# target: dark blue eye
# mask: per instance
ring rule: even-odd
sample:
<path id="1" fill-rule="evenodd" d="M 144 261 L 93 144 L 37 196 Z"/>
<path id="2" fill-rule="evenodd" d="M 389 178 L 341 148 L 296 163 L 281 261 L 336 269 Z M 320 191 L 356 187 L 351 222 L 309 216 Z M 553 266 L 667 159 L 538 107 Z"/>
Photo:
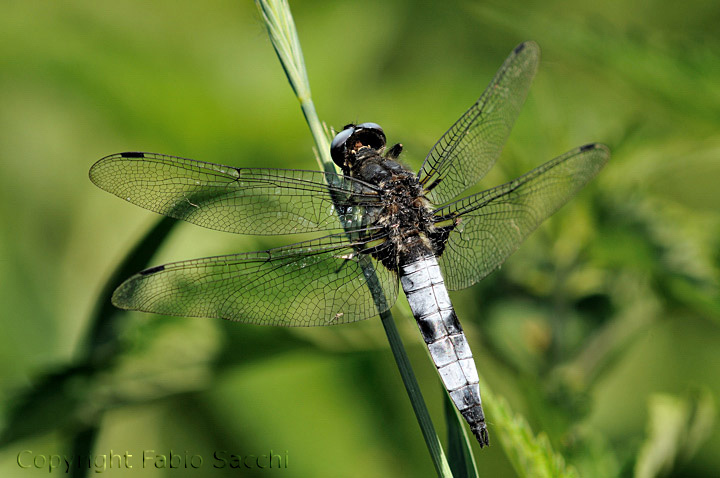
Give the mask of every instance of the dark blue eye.
<path id="1" fill-rule="evenodd" d="M 382 127 L 376 123 L 370 122 L 365 122 L 367 123 L 363 123 L 356 126 L 357 129 L 370 129 L 377 130 L 384 135 L 384 133 Z"/>
<path id="2" fill-rule="evenodd" d="M 341 147 L 345 142 L 352 134 L 355 130 L 354 126 L 349 128 L 345 129 L 337 134 L 333 140 L 331 144 L 331 150 Z"/>
<path id="3" fill-rule="evenodd" d="M 378 151 L 385 147 L 386 139 L 385 135 L 382 129 L 377 123 L 367 122 L 358 125 L 350 124 L 346 125 L 343 130 L 336 135 L 331 144 L 331 156 L 334 163 L 342 168 L 348 168 L 347 161 L 348 148 L 347 143 L 350 140 L 352 150 L 362 147 L 368 147 Z"/>
<path id="4" fill-rule="evenodd" d="M 341 167 L 344 167 L 345 153 L 345 143 L 355 131 L 355 127 L 352 125 L 347 125 L 345 129 L 337 134 L 334 138 L 331 144 L 331 156 L 334 163 Z"/>
<path id="5" fill-rule="evenodd" d="M 364 145 L 369 146 L 379 151 L 386 145 L 386 138 L 382 127 L 376 123 L 371 122 L 367 122 L 356 125 L 353 135 Z"/>

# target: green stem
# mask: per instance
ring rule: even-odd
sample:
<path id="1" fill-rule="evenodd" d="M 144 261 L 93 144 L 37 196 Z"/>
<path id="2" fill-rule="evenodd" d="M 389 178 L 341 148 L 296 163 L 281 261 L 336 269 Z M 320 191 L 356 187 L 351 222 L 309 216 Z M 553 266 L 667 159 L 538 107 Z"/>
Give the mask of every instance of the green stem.
<path id="1" fill-rule="evenodd" d="M 318 153 L 318 162 L 321 168 L 326 172 L 336 172 L 335 166 L 329 156 L 330 145 L 326 134 L 317 115 L 314 105 L 310 96 L 306 98 L 299 98 L 302 110 L 315 142 Z"/>
<path id="2" fill-rule="evenodd" d="M 298 99 L 316 145 L 320 167 L 327 172 L 336 172 L 335 167 L 329 155 L 329 141 L 316 112 L 311 96 L 310 88 L 300 44 L 287 0 L 255 0 L 264 19 L 271 41 L 291 85 Z M 381 318 L 390 346 L 435 467 L 439 476 L 444 477 L 452 476 L 449 465 L 432 422 L 416 378 L 412 370 L 408 357 L 401 340 L 390 311 L 380 313 Z M 385 297 L 375 297 L 376 303 L 382 303 Z"/>
<path id="3" fill-rule="evenodd" d="M 452 473 L 438 436 L 436 432 L 420 390 L 419 385 L 413 371 L 391 313 L 388 311 L 380 314 L 381 320 L 387 336 L 391 349 L 417 419 L 437 473 L 441 477 L 451 477 Z"/>

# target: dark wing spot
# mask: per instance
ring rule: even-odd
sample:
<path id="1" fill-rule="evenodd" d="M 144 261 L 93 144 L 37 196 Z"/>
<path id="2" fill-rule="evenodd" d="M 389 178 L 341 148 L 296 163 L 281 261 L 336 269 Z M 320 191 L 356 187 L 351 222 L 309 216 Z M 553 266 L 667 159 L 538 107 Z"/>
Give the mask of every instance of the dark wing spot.
<path id="1" fill-rule="evenodd" d="M 165 268 L 164 264 L 159 266 L 157 266 L 146 269 L 140 272 L 139 273 L 139 274 L 144 276 L 153 274 L 159 272 L 163 271 Z"/>
<path id="2" fill-rule="evenodd" d="M 441 178 L 436 179 L 433 183 L 426 188 L 425 189 L 427 192 L 431 191 L 445 178 L 439 177 Z"/>
<path id="3" fill-rule="evenodd" d="M 582 152 L 597 148 L 595 143 L 591 143 L 593 144 L 587 144 L 580 147 L 580 151 Z"/>
<path id="4" fill-rule="evenodd" d="M 122 154 L 121 152 L 121 157 L 128 158 L 142 158 L 144 157 L 144 153 L 140 152 L 123 152 Z"/>
<path id="5" fill-rule="evenodd" d="M 526 46 L 526 43 L 521 43 L 521 44 L 517 46 L 514 50 L 514 53 L 517 54 L 521 52 Z"/>

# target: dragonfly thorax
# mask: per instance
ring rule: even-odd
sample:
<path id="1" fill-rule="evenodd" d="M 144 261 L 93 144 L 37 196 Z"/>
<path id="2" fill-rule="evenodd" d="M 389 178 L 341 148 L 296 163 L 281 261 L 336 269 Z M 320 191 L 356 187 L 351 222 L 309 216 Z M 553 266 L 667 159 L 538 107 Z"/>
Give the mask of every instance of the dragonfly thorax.
<path id="1" fill-rule="evenodd" d="M 431 241 L 427 239 L 434 231 L 433 211 L 415 174 L 393 158 L 381 155 L 379 151 L 368 147 L 363 147 L 359 151 L 350 153 L 354 161 L 349 175 L 377 187 L 381 194 L 380 206 L 366 212 L 382 230 L 381 234 L 386 240 L 376 256 L 389 269 L 396 270 L 405 257 L 412 257 L 422 254 L 432 253 Z M 392 148 L 399 154 L 400 148 Z"/>

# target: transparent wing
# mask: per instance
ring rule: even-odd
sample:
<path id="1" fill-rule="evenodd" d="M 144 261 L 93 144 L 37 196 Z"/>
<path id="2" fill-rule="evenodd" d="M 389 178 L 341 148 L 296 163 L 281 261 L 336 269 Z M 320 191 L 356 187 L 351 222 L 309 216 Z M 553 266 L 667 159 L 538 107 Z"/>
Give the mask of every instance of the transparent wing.
<path id="1" fill-rule="evenodd" d="M 341 222 L 356 218 L 358 206 L 374 204 L 379 200 L 375 188 L 355 179 L 325 172 L 301 170 L 238 168 L 154 153 L 121 153 L 105 157 L 93 165 L 90 171 L 90 179 L 99 187 L 143 208 L 212 229 L 235 233 L 271 235 L 328 230 L 342 230 Z"/>
<path id="2" fill-rule="evenodd" d="M 441 137 L 428 154 L 418 175 L 419 180 L 427 192 L 426 196 L 435 204 L 442 204 L 451 200 L 485 176 L 497 159 L 525 100 L 532 80 L 536 72 L 540 53 L 538 45 L 533 42 L 525 42 L 516 47 L 503 64 L 489 85 L 475 104 Z"/>
<path id="3" fill-rule="evenodd" d="M 601 169 L 609 158 L 609 151 L 605 145 L 591 144 L 576 149 L 552 160 L 508 183 L 462 199 L 439 209 L 435 212 L 438 231 L 432 239 L 438 247 L 439 261 L 446 284 L 452 291 L 470 286 L 486 276 L 500 265 L 539 224 L 563 205 Z"/>
<path id="4" fill-rule="evenodd" d="M 366 319 L 390 308 L 397 298 L 398 288 L 396 275 L 378 263 L 368 254 L 358 252 L 364 245 L 363 240 L 350 244 L 345 234 L 335 234 L 318 239 L 265 251 L 214 257 L 177 262 L 151 268 L 134 275 L 118 287 L 113 295 L 113 303 L 119 308 L 169 315 L 219 318 L 253 324 L 287 326 L 309 326 L 342 324 Z M 378 300 L 374 300 L 371 289 L 377 294 Z"/>

